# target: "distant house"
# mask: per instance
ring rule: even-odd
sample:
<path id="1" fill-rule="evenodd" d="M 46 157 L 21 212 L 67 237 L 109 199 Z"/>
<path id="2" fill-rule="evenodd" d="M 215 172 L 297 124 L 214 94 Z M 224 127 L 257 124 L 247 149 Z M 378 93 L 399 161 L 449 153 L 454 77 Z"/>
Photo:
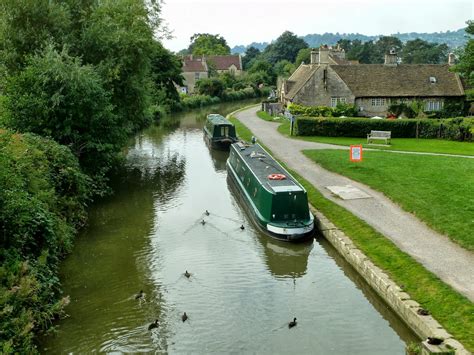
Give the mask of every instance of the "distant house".
<path id="1" fill-rule="evenodd" d="M 399 64 L 396 53 L 392 51 L 385 55 L 385 64 L 360 64 L 346 60 L 344 51 L 324 46 L 311 53 L 311 64 L 301 64 L 297 69 L 282 85 L 280 89 L 280 99 L 285 103 L 292 102 L 305 105 L 327 106 L 334 107 L 339 103 L 355 104 L 361 116 L 385 116 L 391 103 L 408 102 L 415 100 L 421 100 L 425 106 L 425 111 L 436 111 L 441 110 L 447 98 L 464 99 L 465 95 L 464 89 L 458 74 L 449 71 L 449 66 L 453 64 L 454 58 L 450 54 L 449 63 L 441 65 L 427 64 Z"/>
<path id="2" fill-rule="evenodd" d="M 183 58 L 182 74 L 184 78 L 184 85 L 178 88 L 181 93 L 187 93 L 191 94 L 194 93 L 195 85 L 196 81 L 200 79 L 209 77 L 209 71 L 212 69 L 220 73 L 228 72 L 237 76 L 242 74 L 242 61 L 240 55 L 202 56 L 198 56 L 188 55 Z"/>

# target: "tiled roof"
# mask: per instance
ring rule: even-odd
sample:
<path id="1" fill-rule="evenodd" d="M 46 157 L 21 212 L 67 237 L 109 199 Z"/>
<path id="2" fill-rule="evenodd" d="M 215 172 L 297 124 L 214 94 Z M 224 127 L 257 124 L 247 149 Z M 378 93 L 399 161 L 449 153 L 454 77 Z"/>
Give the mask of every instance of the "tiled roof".
<path id="1" fill-rule="evenodd" d="M 293 99 L 294 97 L 301 89 L 305 84 L 313 75 L 319 67 L 319 66 L 304 65 L 300 65 L 295 71 L 289 78 L 287 83 L 289 90 L 285 96 L 289 99 Z"/>
<path id="2" fill-rule="evenodd" d="M 399 65 L 391 66 L 380 64 L 368 64 L 364 65 L 332 65 L 330 66 L 348 86 L 349 88 L 356 97 L 393 97 L 460 96 L 464 96 L 464 90 L 457 74 L 450 72 L 448 65 L 423 64 L 413 65 Z"/>
<path id="3" fill-rule="evenodd" d="M 238 70 L 242 70 L 240 56 L 238 55 L 224 55 L 220 56 L 209 56 L 207 57 L 207 61 L 212 62 L 215 66 L 217 71 L 218 70 L 228 70 L 231 65 L 235 65 L 236 69 Z"/>
<path id="4" fill-rule="evenodd" d="M 183 59 L 183 66 L 182 68 L 183 72 L 207 72 L 207 67 L 202 57 L 198 57 L 186 56 Z"/>

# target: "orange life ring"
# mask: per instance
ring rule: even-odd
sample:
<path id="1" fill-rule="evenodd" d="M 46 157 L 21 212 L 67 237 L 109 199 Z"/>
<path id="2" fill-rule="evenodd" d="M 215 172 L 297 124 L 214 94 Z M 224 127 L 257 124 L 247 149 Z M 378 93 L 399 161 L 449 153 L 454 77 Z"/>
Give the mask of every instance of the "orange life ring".
<path id="1" fill-rule="evenodd" d="M 283 174 L 270 174 L 269 176 L 268 174 L 268 179 L 271 180 L 282 180 L 286 179 L 286 176 Z"/>

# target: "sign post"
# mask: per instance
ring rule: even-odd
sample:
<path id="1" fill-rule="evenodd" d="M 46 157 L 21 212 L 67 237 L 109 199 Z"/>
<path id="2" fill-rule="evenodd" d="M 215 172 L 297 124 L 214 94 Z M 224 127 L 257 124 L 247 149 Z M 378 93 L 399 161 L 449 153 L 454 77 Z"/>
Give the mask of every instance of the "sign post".
<path id="1" fill-rule="evenodd" d="M 362 145 L 351 145 L 350 148 L 350 161 L 353 162 L 361 162 L 362 160 Z"/>

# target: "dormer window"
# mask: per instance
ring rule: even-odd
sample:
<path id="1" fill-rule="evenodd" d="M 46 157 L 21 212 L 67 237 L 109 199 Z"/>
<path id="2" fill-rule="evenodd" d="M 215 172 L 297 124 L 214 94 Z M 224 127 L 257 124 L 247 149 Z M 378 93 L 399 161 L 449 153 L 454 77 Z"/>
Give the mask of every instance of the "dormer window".
<path id="1" fill-rule="evenodd" d="M 430 83 L 437 83 L 437 81 L 436 77 L 432 76 L 430 76 L 429 81 L 430 79 Z"/>

